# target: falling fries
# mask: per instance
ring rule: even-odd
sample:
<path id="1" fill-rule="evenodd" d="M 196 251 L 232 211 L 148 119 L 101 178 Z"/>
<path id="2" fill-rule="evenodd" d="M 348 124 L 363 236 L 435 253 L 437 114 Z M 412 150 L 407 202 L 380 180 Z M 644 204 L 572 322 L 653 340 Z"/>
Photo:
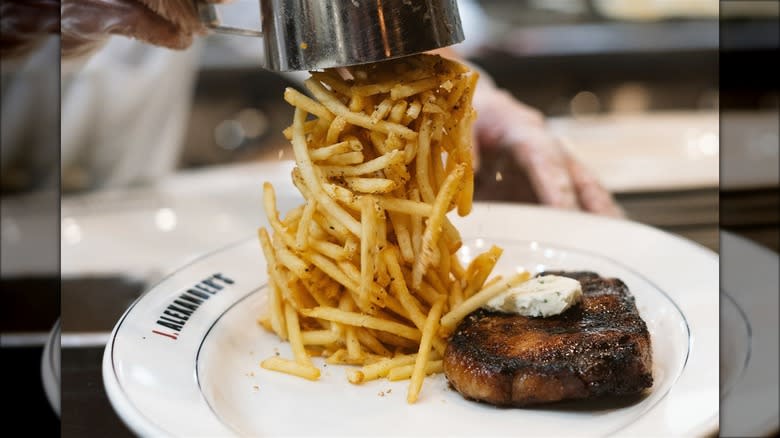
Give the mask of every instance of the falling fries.
<path id="1" fill-rule="evenodd" d="M 431 55 L 420 55 L 372 65 L 349 67 L 346 74 L 333 69 L 315 73 L 304 83 L 311 97 L 289 87 L 283 97 L 295 109 L 292 125 L 283 132 L 292 144 L 296 165 L 291 178 L 307 202 L 281 218 L 272 186 L 264 184 L 264 207 L 271 228 L 259 230 L 259 240 L 269 267 L 269 313 L 260 317 L 262 325 L 290 343 L 293 359 L 273 357 L 262 362 L 261 367 L 313 380 L 321 376 L 310 355 L 324 356 L 326 363 L 360 366 L 347 372 L 347 380 L 355 385 L 382 378 L 393 380 L 410 379 L 407 401 L 414 404 L 421 397 L 425 376 L 443 372 L 442 362 L 447 337 L 461 319 L 495 295 L 527 279 L 527 274 L 489 280 L 501 250 L 494 247 L 464 268 L 456 255 L 463 239 L 446 215 L 452 212 L 462 216 L 470 212 L 473 183 L 471 124 L 475 116 L 471 103 L 478 75 L 455 62 Z"/>

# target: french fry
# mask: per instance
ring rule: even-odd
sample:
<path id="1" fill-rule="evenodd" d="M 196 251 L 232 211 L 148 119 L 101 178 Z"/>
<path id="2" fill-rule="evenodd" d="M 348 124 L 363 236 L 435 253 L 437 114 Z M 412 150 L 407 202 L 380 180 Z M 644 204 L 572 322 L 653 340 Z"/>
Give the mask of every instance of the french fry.
<path id="1" fill-rule="evenodd" d="M 359 249 L 359 242 L 354 238 L 350 236 L 345 241 L 344 246 L 344 250 L 348 255 L 348 259 L 352 259 L 358 253 Z"/>
<path id="2" fill-rule="evenodd" d="M 270 293 L 269 291 L 270 323 L 273 330 L 283 341 L 288 339 L 285 319 L 284 321 L 283 304 L 280 288 L 274 280 L 274 276 L 269 277 L 269 285 Z"/>
<path id="3" fill-rule="evenodd" d="M 404 161 L 407 166 L 416 158 L 417 154 L 417 144 L 413 142 L 410 142 L 405 145 L 404 150 Z"/>
<path id="4" fill-rule="evenodd" d="M 316 301 L 317 305 L 322 306 L 331 306 L 333 301 L 329 293 L 325 291 L 330 287 L 331 283 L 331 279 L 326 279 L 326 281 L 319 284 L 315 284 L 311 282 L 303 281 L 303 284 L 310 296 Z M 332 283 L 337 285 L 337 283 L 333 282 Z M 316 270 L 320 273 L 322 271 Z"/>
<path id="5" fill-rule="evenodd" d="M 416 181 L 422 198 L 425 202 L 430 204 L 434 202 L 435 194 L 431 185 L 429 172 L 430 156 L 430 145 L 432 125 L 431 120 L 423 119 L 422 126 L 420 132 L 415 163 L 416 163 Z"/>
<path id="6" fill-rule="evenodd" d="M 368 381 L 375 380 L 380 377 L 384 377 L 394 368 L 415 363 L 416 354 L 411 355 L 404 355 L 382 360 L 374 364 L 365 366 L 349 374 L 349 381 L 354 384 L 358 384 Z"/>
<path id="7" fill-rule="evenodd" d="M 360 225 L 356 220 L 325 194 L 315 173 L 311 160 L 308 155 L 308 149 L 306 145 L 303 130 L 303 124 L 306 114 L 302 109 L 296 108 L 294 119 L 294 123 L 293 138 L 292 142 L 297 164 L 303 178 L 307 186 L 314 196 L 321 204 L 323 209 L 329 213 L 334 219 L 344 225 L 352 234 L 357 235 L 360 233 Z"/>
<path id="8" fill-rule="evenodd" d="M 376 108 L 370 117 L 370 120 L 375 123 L 386 118 L 389 114 L 392 108 L 394 103 L 393 101 L 398 99 L 385 98 Z"/>
<path id="9" fill-rule="evenodd" d="M 304 123 L 304 134 L 310 134 L 319 123 L 319 119 L 315 119 L 313 120 L 309 120 Z M 285 138 L 289 141 L 293 140 L 292 139 L 293 126 L 291 125 L 283 130 L 283 134 Z"/>
<path id="10" fill-rule="evenodd" d="M 409 351 L 416 350 L 419 345 L 415 342 L 410 340 L 393 334 L 388 332 L 380 331 L 374 331 L 374 336 L 385 345 L 396 350 Z"/>
<path id="11" fill-rule="evenodd" d="M 401 123 L 408 107 L 408 102 L 405 100 L 400 100 L 395 103 L 391 110 L 389 115 L 388 120 L 393 123 Z"/>
<path id="12" fill-rule="evenodd" d="M 272 185 L 266 181 L 263 185 L 263 206 L 267 217 L 272 228 L 277 232 L 283 234 L 286 228 L 282 225 L 276 205 L 276 201 L 275 192 Z"/>
<path id="13" fill-rule="evenodd" d="M 361 265 L 360 276 L 360 298 L 363 303 L 367 303 L 373 282 L 375 269 L 375 254 L 377 243 L 377 224 L 378 220 L 375 199 L 370 196 L 365 196 L 360 200 L 361 208 L 361 220 L 362 228 L 360 237 L 361 245 L 361 254 L 360 261 Z"/>
<path id="14" fill-rule="evenodd" d="M 279 288 L 284 299 L 293 305 L 297 305 L 297 300 L 295 300 L 284 275 L 283 276 L 282 267 L 277 262 L 276 256 L 274 250 L 267 232 L 264 228 L 260 228 L 258 232 L 262 249 L 268 264 L 268 274 L 272 279 L 274 284 Z"/>
<path id="15" fill-rule="evenodd" d="M 321 254 L 313 253 L 305 253 L 304 256 L 308 258 L 315 266 L 327 274 L 327 275 L 340 284 L 353 292 L 358 293 L 360 285 L 350 278 L 331 260 Z"/>
<path id="16" fill-rule="evenodd" d="M 411 404 L 416 402 L 419 396 L 421 390 L 427 362 L 431 347 L 438 330 L 439 322 L 442 312 L 444 304 L 444 296 L 437 303 L 433 305 L 425 321 L 424 327 L 422 331 L 422 336 L 418 353 L 412 374 L 406 401 Z"/>
<path id="17" fill-rule="evenodd" d="M 348 358 L 348 354 L 345 348 L 340 348 L 328 356 L 326 360 L 326 364 L 350 364 L 351 361 Z"/>
<path id="18" fill-rule="evenodd" d="M 352 177 L 344 177 L 344 181 L 349 188 L 357 192 L 375 194 L 389 193 L 396 188 L 395 182 L 389 179 L 383 178 L 374 178 Z"/>
<path id="19" fill-rule="evenodd" d="M 319 240 L 315 240 L 310 243 L 310 247 L 320 253 L 336 261 L 346 260 L 350 258 L 350 254 L 344 249 L 344 247 L 327 241 Z"/>
<path id="20" fill-rule="evenodd" d="M 411 322 L 411 319 L 407 312 L 398 300 L 392 295 L 389 295 L 384 298 L 384 303 L 386 308 L 402 318 L 404 323 Z"/>
<path id="21" fill-rule="evenodd" d="M 462 303 L 464 298 L 462 289 L 460 281 L 456 280 L 456 281 L 452 282 L 452 291 L 449 296 L 449 308 L 455 308 Z"/>
<path id="22" fill-rule="evenodd" d="M 336 343 L 340 340 L 339 334 L 331 330 L 317 330 L 313 331 L 305 331 L 301 332 L 301 339 L 303 344 L 307 346 L 312 345 L 328 345 Z"/>
<path id="23" fill-rule="evenodd" d="M 383 288 L 386 288 L 390 283 L 390 276 L 387 271 L 384 260 L 381 256 L 381 251 L 388 248 L 387 235 L 387 226 L 388 224 L 386 211 L 382 208 L 380 203 L 375 202 L 374 207 L 376 211 L 377 219 L 377 236 L 375 250 L 373 251 L 375 272 L 374 274 L 374 278 L 377 284 Z"/>
<path id="24" fill-rule="evenodd" d="M 311 266 L 287 248 L 281 240 L 281 237 L 277 234 L 280 238 L 275 240 L 274 247 L 278 262 L 283 266 L 293 273 L 299 278 L 309 278 Z"/>
<path id="25" fill-rule="evenodd" d="M 326 85 L 331 89 L 343 95 L 347 96 L 353 94 L 350 84 L 342 79 L 335 74 L 331 74 L 328 72 L 315 72 L 317 71 L 311 73 L 312 77 Z"/>
<path id="26" fill-rule="evenodd" d="M 387 357 L 391 356 L 392 354 L 380 341 L 367 330 L 362 328 L 356 328 L 356 334 L 358 339 L 362 345 L 363 345 L 374 353 L 380 356 Z"/>
<path id="27" fill-rule="evenodd" d="M 405 313 L 418 329 L 422 329 L 425 322 L 425 316 L 420 310 L 419 305 L 411 295 L 408 289 L 395 252 L 390 249 L 386 249 L 382 254 L 391 276 L 391 288 L 397 298 L 404 309 Z"/>
<path id="28" fill-rule="evenodd" d="M 358 164 L 363 162 L 365 158 L 363 153 L 360 151 L 351 151 L 347 152 L 333 155 L 326 160 L 324 160 L 327 165 L 336 166 L 342 166 L 353 165 Z"/>
<path id="29" fill-rule="evenodd" d="M 351 111 L 333 95 L 319 84 L 311 80 L 304 81 L 304 83 L 311 93 L 331 112 L 336 115 L 341 117 L 351 124 L 355 125 L 368 129 L 375 129 L 386 134 L 395 133 L 404 138 L 409 139 L 416 139 L 417 133 L 406 127 L 400 124 L 391 123 L 386 121 L 381 121 L 373 122 L 370 117 L 362 113 Z"/>
<path id="30" fill-rule="evenodd" d="M 354 86 L 352 90 L 354 96 L 358 96 L 362 97 L 375 95 L 378 94 L 387 93 L 391 90 L 395 83 L 387 82 L 383 84 L 374 84 L 366 85 Z"/>
<path id="31" fill-rule="evenodd" d="M 450 275 L 451 269 L 449 251 L 446 241 L 446 236 L 443 236 L 443 238 L 440 238 L 438 244 L 438 251 L 440 255 L 437 272 L 439 277 L 442 279 L 448 280 Z"/>
<path id="32" fill-rule="evenodd" d="M 414 370 L 414 364 L 409 365 L 399 366 L 390 370 L 387 375 L 387 379 L 391 381 L 395 381 L 409 379 L 411 378 Z M 439 374 L 444 372 L 443 365 L 443 360 L 435 360 L 429 361 L 425 364 L 425 375 Z"/>
<path id="33" fill-rule="evenodd" d="M 347 356 L 350 361 L 359 361 L 363 356 L 361 346 L 356 334 L 356 327 L 348 326 L 345 329 L 345 342 L 347 349 Z M 351 297 L 348 295 L 343 295 L 339 304 L 339 309 L 349 312 L 354 310 Z"/>
<path id="34" fill-rule="evenodd" d="M 261 362 L 261 367 L 269 370 L 276 371 L 305 378 L 309 380 L 318 380 L 320 376 L 320 370 L 314 366 L 301 364 L 293 361 L 274 356 Z"/>
<path id="35" fill-rule="evenodd" d="M 284 227 L 288 227 L 297 226 L 298 222 L 299 222 L 305 208 L 305 205 L 301 205 L 294 208 L 288 212 L 288 213 L 281 222 Z M 272 192 L 273 190 L 272 186 L 269 183 L 269 188 Z M 275 210 L 275 204 L 274 207 Z"/>
<path id="36" fill-rule="evenodd" d="M 348 125 L 347 121 L 341 117 L 336 117 L 332 122 L 327 130 L 325 142 L 328 144 L 333 144 L 337 142 L 339 137 Z"/>
<path id="37" fill-rule="evenodd" d="M 349 101 L 348 110 L 355 112 L 360 112 L 364 108 L 371 105 L 370 104 L 371 99 L 369 97 L 365 96 L 355 93 L 353 93 Z"/>
<path id="38" fill-rule="evenodd" d="M 428 305 L 432 305 L 441 297 L 441 293 L 435 288 L 425 281 L 423 281 L 420 288 L 416 292 Z M 408 283 L 412 282 L 411 281 L 411 273 L 408 274 Z M 405 279 L 407 276 L 405 272 Z"/>
<path id="39" fill-rule="evenodd" d="M 338 350 L 334 353 L 327 357 L 326 362 L 327 364 L 342 365 L 361 365 L 369 362 L 374 363 L 382 359 L 381 358 L 371 354 L 366 354 L 358 359 L 354 359 L 350 357 L 348 351 L 342 348 Z"/>
<path id="40" fill-rule="evenodd" d="M 503 276 L 499 275 L 498 275 L 494 277 L 484 283 L 483 288 L 483 289 L 491 286 L 495 284 L 503 279 Z"/>
<path id="41" fill-rule="evenodd" d="M 315 148 L 320 144 L 324 142 L 327 132 L 330 128 L 331 121 L 327 119 L 323 118 L 319 118 L 317 121 L 310 134 L 306 136 L 307 146 Z"/>
<path id="42" fill-rule="evenodd" d="M 299 322 L 297 312 L 290 303 L 285 303 L 285 317 L 287 324 L 287 329 L 289 336 L 290 345 L 291 345 L 296 362 L 302 365 L 312 366 L 309 356 L 306 354 L 302 340 Z"/>
<path id="43" fill-rule="evenodd" d="M 318 211 L 313 216 L 314 221 L 329 235 L 338 241 L 345 241 L 352 237 L 352 236 L 348 229 L 336 221 Z"/>
<path id="44" fill-rule="evenodd" d="M 488 251 L 479 255 L 471 262 L 466 270 L 465 276 L 467 280 L 466 286 L 463 291 L 463 297 L 467 298 L 471 296 L 477 291 L 483 288 L 485 283 L 503 252 L 501 248 L 493 245 Z"/>
<path id="45" fill-rule="evenodd" d="M 436 197 L 433 208 L 433 212 L 426 225 L 425 231 L 422 240 L 421 249 L 422 253 L 414 265 L 412 286 L 417 289 L 422 281 L 422 277 L 432 261 L 432 254 L 438 244 L 438 239 L 441 234 L 447 207 L 457 193 L 459 183 L 463 178 L 465 171 L 464 166 L 458 166 L 454 172 L 449 175 L 442 185 L 442 188 Z"/>
<path id="46" fill-rule="evenodd" d="M 422 108 L 422 102 L 416 100 L 410 103 L 408 107 L 405 115 L 404 124 L 408 124 L 411 120 L 416 120 L 421 112 Z"/>
<path id="47" fill-rule="evenodd" d="M 325 177 L 335 177 L 356 176 L 363 175 L 379 171 L 392 165 L 402 162 L 403 158 L 403 152 L 398 150 L 393 150 L 374 159 L 352 166 L 319 166 Z"/>
<path id="48" fill-rule="evenodd" d="M 402 259 L 406 263 L 412 263 L 414 260 L 414 251 L 412 247 L 411 237 L 410 235 L 407 218 L 403 215 L 397 212 L 392 211 L 388 211 L 388 214 L 391 220 L 395 233 Z"/>
<path id="49" fill-rule="evenodd" d="M 309 226 L 309 234 L 311 237 L 312 241 L 323 241 L 329 238 L 325 232 L 313 219 Z"/>
<path id="50" fill-rule="evenodd" d="M 464 317 L 486 303 L 491 299 L 511 288 L 517 286 L 530 278 L 530 274 L 526 271 L 524 272 L 515 274 L 508 278 L 480 291 L 462 302 L 459 306 L 452 309 L 445 315 L 441 319 L 441 326 L 442 336 L 447 336 Z"/>
<path id="51" fill-rule="evenodd" d="M 405 199 L 404 199 L 385 196 L 378 198 L 383 208 L 390 211 L 412 215 L 427 217 L 432 214 L 432 206 L 426 203 Z"/>
<path id="52" fill-rule="evenodd" d="M 439 82 L 438 78 L 426 78 L 407 84 L 399 84 L 394 86 L 390 91 L 390 96 L 392 100 L 397 100 L 430 90 L 438 86 Z"/>
<path id="53" fill-rule="evenodd" d="M 296 278 L 292 278 L 287 280 L 290 288 L 293 292 L 293 296 L 297 303 L 296 308 L 309 308 L 316 307 L 318 304 L 317 300 L 312 297 L 304 283 L 306 281 Z M 303 327 L 301 329 L 309 329 L 312 327 Z M 316 324 L 321 325 L 319 321 Z"/>
<path id="54" fill-rule="evenodd" d="M 262 317 L 257 320 L 258 324 L 268 331 L 273 331 L 273 328 L 270 321 L 270 317 Z"/>
<path id="55" fill-rule="evenodd" d="M 458 63 L 426 54 L 381 63 L 315 72 L 305 84 L 313 99 L 289 87 L 284 99 L 296 109 L 291 126 L 282 132 L 291 142 L 296 165 L 291 174 L 293 183 L 307 202 L 280 219 L 272 186 L 263 184 L 263 205 L 270 227 L 257 232 L 268 266 L 269 307 L 258 323 L 290 342 L 295 361 L 274 357 L 262 362 L 262 367 L 314 380 L 321 374 L 311 363 L 311 355 L 325 356 L 326 363 L 362 366 L 346 375 L 351 383 L 360 383 L 384 377 L 393 380 L 410 378 L 407 400 L 412 403 L 419 397 L 425 375 L 441 372 L 446 336 L 462 318 L 494 295 L 520 281 L 518 277 L 488 279 L 501 252 L 492 249 L 464 269 L 456 255 L 463 239 L 446 215 L 455 208 L 460 216 L 470 211 L 474 176 L 471 161 L 471 125 L 475 114 L 471 106 L 477 75 Z"/>
<path id="56" fill-rule="evenodd" d="M 315 101 L 292 88 L 289 87 L 285 89 L 284 95 L 284 99 L 293 106 L 302 110 L 308 113 L 316 115 L 318 118 L 330 121 L 334 118 L 333 114 L 324 106 L 322 104 Z"/>
<path id="57" fill-rule="evenodd" d="M 341 154 L 348 152 L 353 152 L 352 145 L 349 141 L 340 141 L 342 142 L 333 143 L 323 147 L 311 150 L 310 154 L 309 154 L 312 161 L 322 161 L 327 160 L 336 155 Z"/>
<path id="58" fill-rule="evenodd" d="M 413 250 L 416 258 L 421 256 L 422 238 L 423 228 L 422 221 L 422 217 L 417 215 L 410 215 L 411 229 L 411 237 Z M 420 200 L 419 190 L 417 188 L 413 188 L 409 194 L 410 199 L 415 202 L 419 202 Z"/>
<path id="59" fill-rule="evenodd" d="M 413 297 L 408 289 L 398 261 L 398 256 L 392 248 L 387 248 L 382 254 L 391 276 L 391 287 L 409 319 L 411 320 L 418 329 L 423 330 L 426 319 L 425 315 L 421 311 L 419 302 Z M 434 339 L 433 342 L 438 353 L 443 354 L 445 347 L 444 343 L 438 339 Z"/>
<path id="60" fill-rule="evenodd" d="M 443 281 L 438 277 L 438 272 L 431 270 L 423 277 L 425 281 L 429 282 L 435 291 L 440 295 L 448 295 L 449 291 L 447 287 Z"/>
<path id="61" fill-rule="evenodd" d="M 414 341 L 419 341 L 421 336 L 419 330 L 395 322 L 374 317 L 369 315 L 352 312 L 347 312 L 333 308 L 316 307 L 312 309 L 302 309 L 301 313 L 306 316 L 314 318 L 318 318 L 349 325 L 383 331 Z"/>
<path id="62" fill-rule="evenodd" d="M 326 183 L 323 184 L 323 188 L 328 195 L 333 199 L 338 201 L 354 210 L 359 210 L 360 208 L 356 195 L 351 190 L 336 184 Z"/>

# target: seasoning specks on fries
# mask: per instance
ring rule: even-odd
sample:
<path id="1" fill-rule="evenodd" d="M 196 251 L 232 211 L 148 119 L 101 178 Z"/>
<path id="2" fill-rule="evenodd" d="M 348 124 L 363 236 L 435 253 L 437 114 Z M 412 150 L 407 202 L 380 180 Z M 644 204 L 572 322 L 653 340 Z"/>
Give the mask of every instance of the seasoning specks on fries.
<path id="1" fill-rule="evenodd" d="M 471 103 L 478 75 L 458 63 L 431 55 L 421 55 L 369 65 L 314 73 L 304 84 L 314 98 L 288 87 L 283 98 L 296 109 L 292 125 L 283 132 L 293 146 L 296 164 L 291 177 L 307 203 L 280 218 L 272 185 L 264 184 L 264 206 L 271 228 L 258 230 L 269 273 L 269 314 L 262 317 L 263 326 L 291 344 L 293 359 L 274 357 L 262 361 L 261 367 L 317 381 L 320 375 L 310 356 L 323 356 L 327 363 L 360 366 L 347 372 L 347 380 L 355 385 L 382 378 L 393 380 L 411 379 L 407 399 L 412 404 L 419 398 L 425 376 L 443 372 L 442 361 L 447 336 L 462 318 L 501 291 L 529 278 L 527 272 L 504 279 L 488 280 L 501 250 L 495 247 L 463 267 L 455 255 L 461 244 L 461 236 L 445 215 L 454 210 L 461 215 L 470 213 L 473 190 L 471 126 L 475 116 Z"/>

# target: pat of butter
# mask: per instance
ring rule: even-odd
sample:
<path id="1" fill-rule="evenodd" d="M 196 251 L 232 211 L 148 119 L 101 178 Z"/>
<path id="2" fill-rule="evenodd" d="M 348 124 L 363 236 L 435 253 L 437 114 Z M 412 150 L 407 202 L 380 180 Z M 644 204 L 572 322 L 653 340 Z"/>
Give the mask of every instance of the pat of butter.
<path id="1" fill-rule="evenodd" d="M 526 316 L 537 317 L 546 317 L 559 314 L 563 312 L 580 301 L 582 296 L 582 289 L 579 281 L 566 277 L 551 275 L 533 278 L 495 297 L 486 303 L 482 308 L 507 313 L 514 313 Z"/>

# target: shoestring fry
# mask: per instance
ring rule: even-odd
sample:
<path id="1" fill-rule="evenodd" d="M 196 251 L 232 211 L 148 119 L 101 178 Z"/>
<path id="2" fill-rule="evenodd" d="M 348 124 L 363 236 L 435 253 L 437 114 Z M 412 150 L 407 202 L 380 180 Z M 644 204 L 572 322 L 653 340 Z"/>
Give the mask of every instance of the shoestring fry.
<path id="1" fill-rule="evenodd" d="M 448 335 L 463 317 L 496 295 L 529 278 L 527 273 L 488 279 L 502 250 L 494 247 L 463 267 L 455 254 L 461 245 L 461 236 L 446 215 L 453 211 L 464 217 L 471 211 L 474 184 L 471 125 L 476 116 L 471 104 L 479 75 L 462 64 L 433 55 L 419 55 L 370 65 L 313 72 L 305 84 L 312 98 L 292 88 L 285 89 L 284 98 L 294 109 L 293 124 L 283 132 L 293 148 L 296 165 L 290 177 L 307 202 L 280 218 L 272 185 L 265 182 L 263 205 L 271 228 L 258 230 L 259 240 L 268 265 L 270 296 L 268 314 L 261 317 L 260 324 L 291 344 L 292 358 L 273 357 L 263 361 L 261 367 L 313 380 L 321 376 L 310 357 L 324 356 L 326 363 L 357 366 L 347 372 L 347 380 L 355 385 L 382 378 L 393 380 L 411 379 L 406 400 L 413 404 L 420 396 L 425 375 L 442 372 L 442 359 Z"/>

